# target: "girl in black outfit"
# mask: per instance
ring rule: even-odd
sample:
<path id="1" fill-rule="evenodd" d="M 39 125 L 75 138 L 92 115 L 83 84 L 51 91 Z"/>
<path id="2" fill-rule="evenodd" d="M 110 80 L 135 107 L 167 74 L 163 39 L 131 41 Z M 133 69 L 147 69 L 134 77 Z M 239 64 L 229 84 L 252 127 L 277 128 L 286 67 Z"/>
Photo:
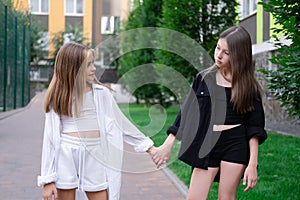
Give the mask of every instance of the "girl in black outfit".
<path id="1" fill-rule="evenodd" d="M 173 125 L 168 128 L 167 133 L 169 134 L 163 145 L 159 147 L 157 153 L 152 157 L 158 168 L 169 160 L 172 147 L 176 138 L 181 140 L 181 148 L 179 154 L 179 159 L 193 167 L 189 190 L 187 199 L 206 199 L 212 184 L 214 180 L 219 182 L 219 200 L 226 199 L 236 199 L 236 195 L 240 179 L 243 178 L 243 185 L 247 184 L 245 191 L 254 188 L 257 182 L 258 146 L 268 137 L 264 128 L 265 123 L 261 97 L 261 89 L 254 75 L 254 68 L 252 64 L 252 57 L 251 40 L 247 31 L 243 27 L 237 26 L 225 30 L 220 36 L 214 53 L 215 63 L 213 66 L 199 73 L 195 79 L 192 88 L 181 109 Z"/>

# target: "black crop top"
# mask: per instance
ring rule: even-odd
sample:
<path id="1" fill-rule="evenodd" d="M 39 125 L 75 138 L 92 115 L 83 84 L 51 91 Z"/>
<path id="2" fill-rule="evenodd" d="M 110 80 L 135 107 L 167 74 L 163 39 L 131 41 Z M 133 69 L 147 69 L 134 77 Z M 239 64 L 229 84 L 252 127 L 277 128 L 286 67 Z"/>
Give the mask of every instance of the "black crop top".
<path id="1" fill-rule="evenodd" d="M 222 106 L 222 107 L 226 105 L 226 112 L 225 120 L 224 125 L 230 125 L 243 124 L 244 122 L 244 115 L 238 112 L 233 108 L 233 103 L 229 100 L 231 100 L 231 88 L 227 87 L 222 87 L 224 86 L 217 85 L 216 90 L 216 102 L 215 106 L 216 110 L 215 115 L 215 124 L 218 125 L 222 125 L 224 120 L 224 116 L 220 116 L 218 110 L 221 110 L 220 106 Z M 226 98 L 224 95 L 224 88 L 225 90 Z M 225 101 L 226 99 L 226 103 L 225 105 Z"/>
<path id="2" fill-rule="evenodd" d="M 226 89 L 221 86 L 216 87 L 216 72 L 212 72 L 207 74 L 205 78 L 203 78 L 200 72 L 193 82 L 192 90 L 196 93 L 200 116 L 198 127 L 196 135 L 200 137 L 194 137 L 192 144 L 190 143 L 191 135 L 191 127 L 195 126 L 195 117 L 189 114 L 191 110 L 195 109 L 192 103 L 194 100 L 194 95 L 188 95 L 185 101 L 187 103 L 183 105 L 174 122 L 173 125 L 169 126 L 167 130 L 167 134 L 172 134 L 182 141 L 181 146 L 186 144 L 191 145 L 191 150 L 187 150 L 185 154 L 181 158 L 186 159 L 193 160 L 198 158 L 199 153 L 199 149 L 196 148 L 202 143 L 208 130 L 211 120 L 214 119 L 213 124 L 218 125 L 224 124 L 224 115 L 219 121 L 215 119 L 215 115 L 211 111 L 217 112 L 216 105 L 216 98 L 221 90 L 223 94 L 222 96 L 227 96 L 229 101 L 229 93 L 231 97 L 231 88 Z M 237 124 L 241 122 L 246 126 L 246 134 L 248 139 L 249 139 L 255 136 L 259 138 L 259 144 L 262 144 L 267 138 L 267 134 L 264 129 L 265 123 L 264 109 L 262 103 L 262 99 L 259 93 L 253 100 L 253 105 L 254 109 L 241 115 L 235 111 L 238 117 L 233 121 L 231 113 L 228 108 L 228 118 L 225 123 L 232 123 Z M 227 100 L 223 97 L 222 114 L 227 107 Z M 194 161 L 192 166 L 205 166 L 205 162 L 196 165 Z M 210 91 L 212 91 L 212 98 L 210 92 Z M 225 94 L 227 89 L 228 90 L 226 95 Z"/>

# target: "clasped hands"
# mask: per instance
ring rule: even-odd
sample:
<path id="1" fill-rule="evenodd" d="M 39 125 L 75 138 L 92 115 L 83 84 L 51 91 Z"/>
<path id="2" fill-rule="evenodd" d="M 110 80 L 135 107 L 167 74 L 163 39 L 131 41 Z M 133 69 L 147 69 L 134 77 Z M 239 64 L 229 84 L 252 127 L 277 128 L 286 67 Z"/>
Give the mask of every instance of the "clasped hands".
<path id="1" fill-rule="evenodd" d="M 147 152 L 151 155 L 152 159 L 155 164 L 157 168 L 159 168 L 163 165 L 167 163 L 170 159 L 171 152 L 173 145 L 173 144 L 175 140 L 175 136 L 171 135 L 170 134 L 162 145 L 158 147 L 154 147 L 154 146 L 150 148 Z"/>
<path id="2" fill-rule="evenodd" d="M 150 155 L 157 168 L 161 168 L 160 167 L 168 162 L 170 158 L 170 153 L 166 148 L 164 145 L 160 145 L 162 146 L 156 147 L 154 146 L 149 149 L 148 152 Z"/>

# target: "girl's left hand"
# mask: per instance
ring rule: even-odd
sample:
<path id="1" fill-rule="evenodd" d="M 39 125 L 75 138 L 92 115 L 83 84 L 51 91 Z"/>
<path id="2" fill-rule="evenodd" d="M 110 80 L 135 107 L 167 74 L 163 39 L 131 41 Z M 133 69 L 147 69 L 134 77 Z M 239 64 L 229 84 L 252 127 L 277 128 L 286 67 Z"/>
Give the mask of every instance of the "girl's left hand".
<path id="1" fill-rule="evenodd" d="M 245 186 L 248 179 L 248 184 L 246 188 L 244 190 L 245 192 L 251 190 L 249 189 L 253 189 L 256 186 L 258 178 L 257 173 L 257 167 L 255 166 L 247 166 L 245 170 L 243 181 L 243 186 L 244 184 Z"/>
<path id="2" fill-rule="evenodd" d="M 153 146 L 149 148 L 146 152 L 150 154 L 151 156 L 151 157 L 156 153 L 157 149 L 157 147 Z"/>

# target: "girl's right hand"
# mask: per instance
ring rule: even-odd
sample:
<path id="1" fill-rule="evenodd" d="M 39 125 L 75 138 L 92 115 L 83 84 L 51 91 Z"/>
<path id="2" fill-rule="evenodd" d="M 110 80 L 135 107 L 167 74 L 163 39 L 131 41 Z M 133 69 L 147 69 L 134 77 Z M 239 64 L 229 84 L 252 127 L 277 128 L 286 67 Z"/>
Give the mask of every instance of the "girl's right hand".
<path id="1" fill-rule="evenodd" d="M 170 158 L 171 152 L 174 142 L 176 138 L 174 135 L 170 134 L 169 135 L 165 141 L 162 145 L 156 148 L 156 150 L 152 156 L 152 158 L 157 167 L 157 168 L 161 168 L 160 167 L 168 162 Z"/>
<path id="2" fill-rule="evenodd" d="M 52 195 L 54 195 L 54 199 L 57 200 L 58 200 L 58 196 L 56 187 L 54 183 L 48 183 L 50 184 L 45 184 L 43 188 L 43 200 L 52 200 Z"/>

